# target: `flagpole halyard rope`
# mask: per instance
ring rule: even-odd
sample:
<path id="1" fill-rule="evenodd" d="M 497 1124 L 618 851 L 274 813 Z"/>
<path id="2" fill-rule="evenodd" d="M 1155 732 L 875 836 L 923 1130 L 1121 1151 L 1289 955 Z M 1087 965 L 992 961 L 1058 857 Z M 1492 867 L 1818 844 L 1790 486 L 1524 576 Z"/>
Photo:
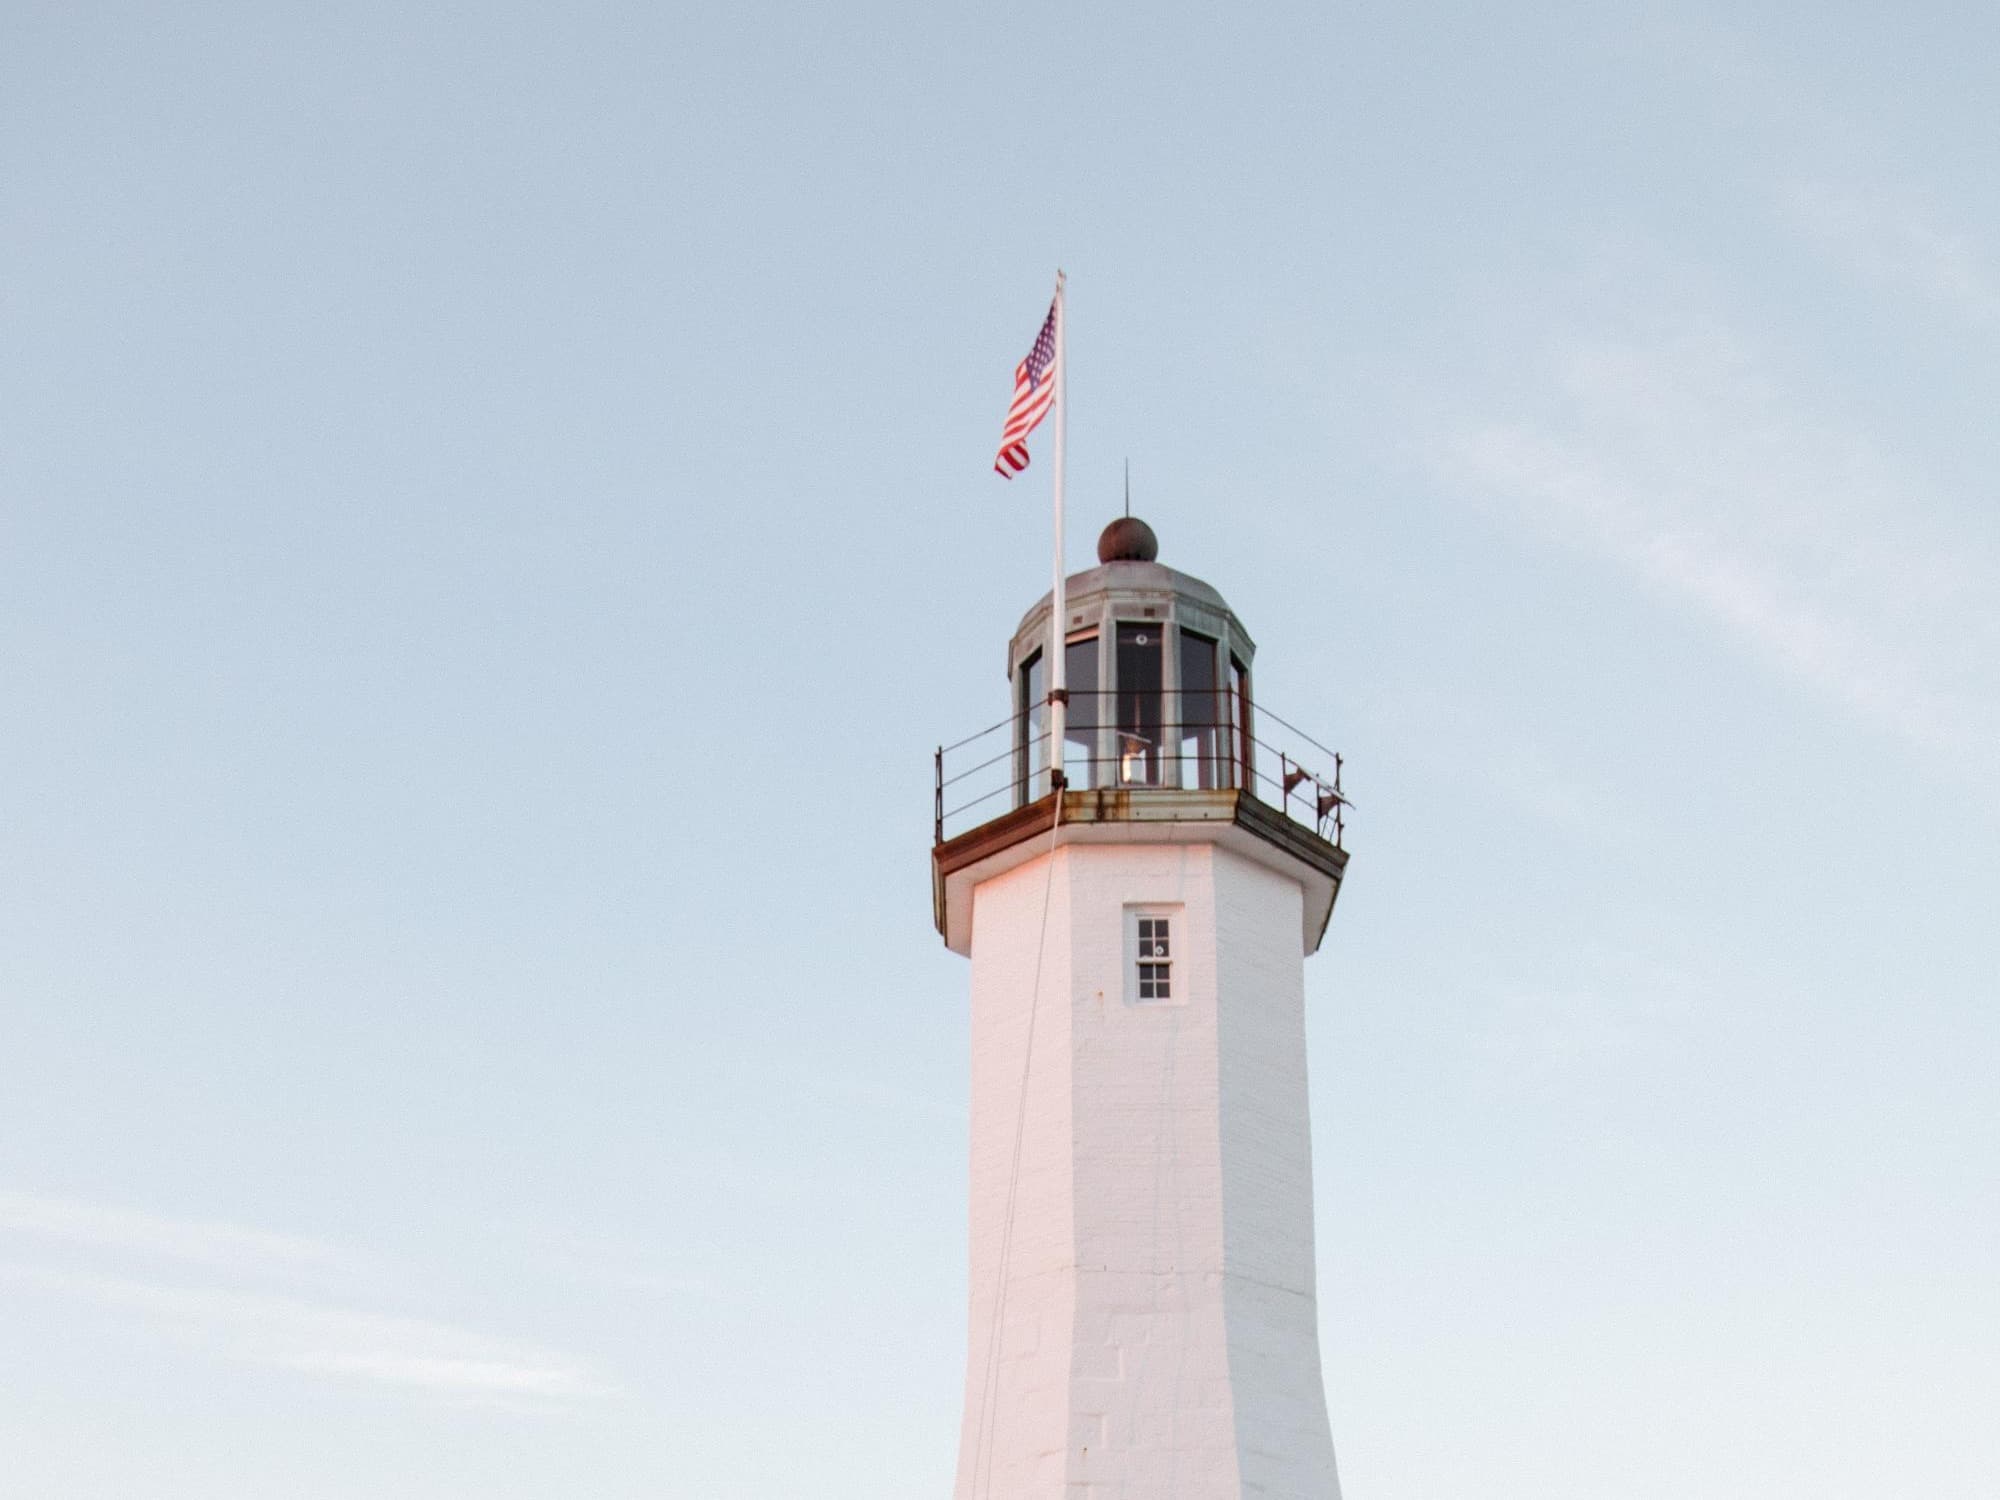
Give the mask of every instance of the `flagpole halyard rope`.
<path id="1" fill-rule="evenodd" d="M 1046 856 L 1045 879 L 1037 953 L 1029 999 L 1029 1012 L 1020 1082 L 1018 1086 L 1015 1123 L 993 1309 L 987 1345 L 987 1364 L 973 1464 L 974 1496 L 991 1497 L 992 1458 L 990 1413 L 997 1418 L 1000 1345 L 1008 1287 L 1008 1265 L 1011 1255 L 1030 1078 L 1052 892 L 1054 861 L 1062 816 L 1062 795 L 1059 788 L 1054 801 L 1050 843 Z"/>

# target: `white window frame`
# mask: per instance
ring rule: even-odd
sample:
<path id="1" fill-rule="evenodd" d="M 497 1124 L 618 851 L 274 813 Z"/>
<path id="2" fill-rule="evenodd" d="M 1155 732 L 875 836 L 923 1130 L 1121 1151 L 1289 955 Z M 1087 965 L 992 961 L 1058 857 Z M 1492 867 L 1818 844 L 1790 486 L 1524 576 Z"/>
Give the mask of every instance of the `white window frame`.
<path id="1" fill-rule="evenodd" d="M 1185 973 L 1181 950 L 1185 938 L 1184 909 L 1181 905 L 1145 904 L 1125 907 L 1125 997 L 1128 1004 L 1152 1006 L 1181 1004 L 1186 1000 Z M 1162 920 L 1166 925 L 1164 954 L 1141 952 L 1141 921 L 1149 923 Z M 1164 965 L 1167 995 L 1143 994 L 1146 982 L 1141 966 Z"/>

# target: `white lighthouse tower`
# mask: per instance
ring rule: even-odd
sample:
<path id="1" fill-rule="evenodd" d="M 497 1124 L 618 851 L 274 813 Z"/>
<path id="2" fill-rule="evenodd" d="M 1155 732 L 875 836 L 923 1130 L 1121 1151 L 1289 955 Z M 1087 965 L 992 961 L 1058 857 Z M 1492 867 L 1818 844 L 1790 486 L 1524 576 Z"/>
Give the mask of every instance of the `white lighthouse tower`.
<path id="1" fill-rule="evenodd" d="M 1253 703 L 1251 637 L 1215 589 L 1158 563 L 1152 530 L 1128 516 L 1099 539 L 1100 566 L 1069 578 L 1061 630 L 1051 633 L 1047 597 L 1024 617 L 1007 657 L 1015 713 L 1004 725 L 940 755 L 933 896 L 946 945 L 971 959 L 971 1185 L 969 1350 L 955 1500 L 1337 1500 L 1339 1491 L 1318 1347 L 1303 1001 L 1303 960 L 1320 945 L 1345 871 L 1338 761 Z M 1065 640 L 1068 713 L 1059 755 L 1049 755 L 1046 647 Z"/>

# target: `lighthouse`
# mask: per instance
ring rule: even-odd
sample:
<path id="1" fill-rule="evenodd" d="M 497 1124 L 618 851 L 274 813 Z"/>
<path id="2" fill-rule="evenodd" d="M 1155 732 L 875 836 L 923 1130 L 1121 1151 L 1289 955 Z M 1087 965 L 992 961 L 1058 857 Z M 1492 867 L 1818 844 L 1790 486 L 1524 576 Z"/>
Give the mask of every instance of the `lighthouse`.
<path id="1" fill-rule="evenodd" d="M 1317 1327 L 1302 964 L 1325 936 L 1346 864 L 1340 759 L 1264 707 L 1254 691 L 1254 641 L 1216 589 L 1161 563 L 1153 530 L 1128 515 L 1103 531 L 1096 567 L 1078 575 L 1027 612 L 1007 649 L 1011 714 L 998 726 L 938 753 L 933 878 L 935 921 L 947 947 L 971 960 L 970 1332 L 954 1500 L 1339 1500 Z M 1058 640 L 1065 659 L 1053 693 L 1048 655 Z"/>

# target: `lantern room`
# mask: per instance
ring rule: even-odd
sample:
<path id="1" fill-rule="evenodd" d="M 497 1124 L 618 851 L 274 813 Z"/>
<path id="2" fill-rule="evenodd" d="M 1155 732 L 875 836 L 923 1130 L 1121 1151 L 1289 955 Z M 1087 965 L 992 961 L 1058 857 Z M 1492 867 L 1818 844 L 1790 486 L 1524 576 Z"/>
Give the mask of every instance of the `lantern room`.
<path id="1" fill-rule="evenodd" d="M 1158 563 L 1158 542 L 1147 523 L 1126 515 L 1105 528 L 1098 544 L 1099 566 L 1065 579 L 1062 629 L 1053 631 L 1047 595 L 1022 618 L 1007 648 L 1008 717 L 936 752 L 934 894 L 939 931 L 955 951 L 970 952 L 970 892 L 979 882 L 1063 843 L 1219 842 L 1300 882 L 1305 892 L 1303 950 L 1318 948 L 1346 864 L 1341 757 L 1262 704 L 1253 691 L 1254 641 L 1220 594 L 1205 582 Z M 1063 640 L 1063 687 L 1054 690 L 1048 669 L 1050 642 Z"/>
<path id="2" fill-rule="evenodd" d="M 1204 582 L 1157 563 L 1157 540 L 1146 522 L 1125 516 L 1106 528 L 1098 543 L 1099 566 L 1068 580 L 1064 627 L 1067 714 L 1060 764 L 1069 790 L 1127 787 L 1213 790 L 1243 785 L 1253 756 L 1250 679 L 1254 642 L 1220 595 Z M 1020 806 L 1050 790 L 1048 644 L 1050 599 L 1045 598 L 1025 615 L 1009 646 L 1008 671 L 1014 710 L 1015 803 Z"/>

